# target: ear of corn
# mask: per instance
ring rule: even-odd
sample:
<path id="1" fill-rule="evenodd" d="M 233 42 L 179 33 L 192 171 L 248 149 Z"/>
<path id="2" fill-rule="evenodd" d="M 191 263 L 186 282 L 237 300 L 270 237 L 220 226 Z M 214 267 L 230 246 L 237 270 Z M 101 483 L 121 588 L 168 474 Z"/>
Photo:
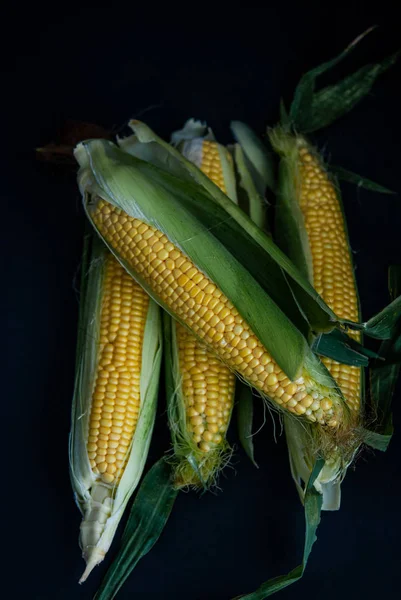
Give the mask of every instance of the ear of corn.
<path id="1" fill-rule="evenodd" d="M 88 216 L 111 249 L 131 273 L 168 312 L 189 329 L 241 377 L 256 388 L 278 408 L 329 427 L 333 433 L 344 426 L 348 419 L 348 410 L 333 380 L 309 348 L 305 339 L 242 266 L 190 213 L 184 212 L 178 196 L 156 186 L 155 179 L 144 178 L 140 163 L 121 153 L 110 144 L 93 140 L 78 148 L 77 157 L 81 165 L 80 184 L 85 197 L 89 196 L 86 206 Z"/>
<path id="2" fill-rule="evenodd" d="M 234 402 L 235 384 L 235 374 L 179 322 L 166 322 L 166 334 L 171 349 L 167 366 L 173 383 L 169 392 L 169 423 L 174 445 L 175 479 L 175 486 L 202 485 L 206 487 L 213 482 L 228 453 L 228 445 L 225 438 Z M 231 157 L 225 149 L 214 141 L 201 138 L 190 139 L 187 131 L 185 143 L 181 144 L 182 152 L 213 180 L 222 190 L 227 191 L 226 181 L 234 178 L 231 162 Z M 232 169 L 227 173 L 228 168 Z"/>
<path id="3" fill-rule="evenodd" d="M 174 465 L 174 482 L 176 487 L 195 486 L 208 486 L 213 483 L 218 471 L 222 466 L 229 450 L 225 437 L 230 419 L 234 401 L 235 377 L 223 363 L 181 325 L 166 315 L 165 320 L 166 352 L 166 367 L 171 382 L 168 388 L 168 415 L 174 450 L 172 461 Z"/>
<path id="4" fill-rule="evenodd" d="M 300 160 L 300 183 L 301 187 L 300 206 L 304 220 L 312 257 L 313 285 L 328 304 L 341 318 L 351 321 L 360 320 L 358 297 L 345 220 L 338 191 L 326 172 L 317 154 L 310 148 L 303 138 L 297 140 Z M 361 407 L 361 383 L 362 371 L 359 367 L 342 364 L 329 358 L 321 359 L 336 380 L 342 390 L 347 403 L 353 414 L 357 417 Z M 359 331 L 350 331 L 349 335 L 358 341 L 362 338 Z"/>
<path id="5" fill-rule="evenodd" d="M 77 369 L 72 414 L 72 425 L 70 437 L 70 473 L 76 501 L 83 515 L 80 533 L 80 543 L 87 566 L 80 581 L 84 581 L 95 565 L 102 561 L 110 545 L 125 507 L 139 480 L 145 464 L 155 416 L 161 355 L 161 333 L 159 308 L 124 270 L 120 264 L 98 239 L 94 239 L 90 264 L 84 280 L 77 361 Z"/>
<path id="6" fill-rule="evenodd" d="M 325 170 L 317 154 L 301 136 L 293 137 L 276 128 L 271 135 L 273 144 L 283 157 L 280 169 L 280 197 L 277 210 L 277 227 L 279 239 L 289 255 L 295 259 L 328 304 L 341 318 L 352 321 L 359 320 L 359 306 L 346 227 L 338 191 Z M 323 362 L 339 385 L 349 408 L 351 416 L 350 426 L 355 427 L 360 423 L 361 411 L 362 371 L 360 367 L 343 364 L 329 358 L 321 357 Z M 301 481 L 307 483 L 313 464 L 312 450 L 310 446 L 311 432 L 288 421 L 285 425 L 293 477 L 302 496 Z M 355 438 L 354 445 L 347 454 L 346 464 L 337 450 L 325 459 L 327 463 L 314 484 L 324 495 L 323 509 L 338 509 L 340 501 L 340 482 L 349 461 L 356 450 L 360 441 Z M 355 331 L 349 333 L 355 340 L 360 340 L 360 332 Z"/>

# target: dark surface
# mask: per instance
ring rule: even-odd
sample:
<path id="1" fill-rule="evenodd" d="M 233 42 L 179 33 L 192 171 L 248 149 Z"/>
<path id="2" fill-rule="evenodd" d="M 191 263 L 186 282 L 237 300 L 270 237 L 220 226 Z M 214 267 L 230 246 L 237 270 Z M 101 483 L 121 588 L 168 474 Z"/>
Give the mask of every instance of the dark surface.
<path id="1" fill-rule="evenodd" d="M 384 24 L 347 62 L 348 70 L 397 50 L 399 20 L 382 4 L 371 14 L 363 3 L 353 3 L 345 12 L 301 7 L 294 13 L 286 2 L 261 11 L 250 3 L 229 6 L 217 19 L 214 9 L 183 12 L 180 20 L 174 21 L 168 5 L 164 15 L 154 6 L 150 12 L 112 8 L 74 11 L 72 5 L 64 6 L 62 18 L 35 5 L 28 10 L 20 6 L 2 22 L 4 30 L 12 33 L 12 43 L 3 34 L 3 136 L 2 207 L 7 206 L 2 228 L 4 266 L 3 289 L 6 341 L 2 346 L 3 464 L 10 467 L 3 475 L 2 541 L 5 597 L 41 600 L 91 599 L 106 568 L 103 564 L 81 588 L 77 583 L 83 567 L 77 542 L 80 517 L 70 490 L 67 452 L 78 308 L 74 280 L 81 253 L 83 216 L 74 179 L 56 167 L 36 163 L 33 149 L 52 140 L 67 117 L 94 122 L 118 129 L 129 117 L 140 117 L 164 137 L 191 116 L 207 120 L 221 141 L 229 142 L 229 120 L 242 118 L 260 133 L 277 119 L 280 94 L 288 101 L 302 72 L 334 55 L 372 23 Z M 226 600 L 254 589 L 267 578 L 287 572 L 300 561 L 303 542 L 303 512 L 290 476 L 283 436 L 274 443 L 271 418 L 255 439 L 258 471 L 239 449 L 221 481 L 222 493 L 204 495 L 181 494 L 162 538 L 133 574 L 117 598 L 125 599 Z M 401 392 L 399 386 L 394 413 L 396 432 L 387 454 L 364 453 L 344 483 L 341 512 L 324 514 L 304 580 L 282 592 L 279 598 L 398 598 L 397 583 L 401 559 L 400 488 Z M 349 115 L 314 138 L 335 163 L 368 176 L 400 193 L 400 68 L 399 64 L 380 79 L 369 98 Z M 386 304 L 386 269 L 391 262 L 401 262 L 401 197 L 382 196 L 344 185 L 343 192 L 365 318 L 372 315 Z M 148 465 L 169 446 L 162 406 Z M 231 428 L 231 440 L 237 444 L 235 427 Z"/>

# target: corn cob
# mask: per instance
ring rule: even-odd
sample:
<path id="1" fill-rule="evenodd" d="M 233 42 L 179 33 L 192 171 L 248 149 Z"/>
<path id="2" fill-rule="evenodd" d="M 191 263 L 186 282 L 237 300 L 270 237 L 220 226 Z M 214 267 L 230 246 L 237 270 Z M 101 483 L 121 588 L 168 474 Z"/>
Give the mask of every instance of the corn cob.
<path id="1" fill-rule="evenodd" d="M 71 474 L 78 504 L 83 512 L 83 519 L 80 530 L 80 543 L 87 566 L 81 580 L 85 580 L 91 571 L 104 557 L 110 544 L 126 503 L 136 486 L 145 462 L 155 413 L 156 394 L 149 391 L 149 376 L 156 376 L 160 366 L 158 310 L 147 294 L 128 274 L 112 254 L 101 250 L 92 270 L 99 273 L 94 288 L 96 292 L 86 309 L 88 317 L 88 337 L 78 371 L 79 377 L 74 405 L 71 441 Z M 148 333 L 147 350 L 154 345 L 157 356 L 155 360 L 150 356 L 149 374 L 146 378 L 142 375 L 143 365 L 145 329 Z M 138 439 L 136 433 L 139 426 Z"/>
<path id="2" fill-rule="evenodd" d="M 144 330 L 149 301 L 149 296 L 128 274 L 112 255 L 108 255 L 106 261 L 101 313 L 98 361 L 92 398 L 87 447 L 88 455 L 93 472 L 105 483 L 118 483 L 127 459 L 137 423 L 140 406 L 140 372 Z"/>
<path id="3" fill-rule="evenodd" d="M 226 365 L 283 409 L 297 415 L 303 415 L 310 421 L 336 428 L 343 420 L 343 405 L 334 391 L 318 384 L 305 368 L 297 381 L 291 381 L 269 354 L 249 326 L 230 301 L 212 281 L 197 268 L 195 264 L 174 245 L 163 232 L 141 220 L 130 216 L 118 208 L 101 198 L 92 198 L 90 210 L 93 223 L 111 248 L 122 258 L 162 303 L 203 342 L 224 361 Z"/>
<path id="4" fill-rule="evenodd" d="M 175 481 L 176 485 L 199 484 L 199 474 L 204 484 L 212 479 L 216 470 L 221 462 L 221 453 L 225 448 L 225 436 L 229 423 L 234 401 L 235 383 L 235 375 L 203 344 L 184 327 L 179 322 L 175 322 L 176 331 L 175 336 L 178 353 L 178 376 L 181 381 L 182 394 L 185 405 L 188 431 L 201 453 L 214 455 L 204 458 L 200 456 L 198 474 L 194 471 L 185 454 L 190 452 L 190 448 L 184 450 L 177 445 L 175 454 L 184 453 L 184 461 L 179 461 L 176 468 Z M 197 138 L 184 145 L 183 153 L 203 171 L 223 192 L 227 190 L 217 142 Z M 171 424 L 172 430 L 176 425 L 173 418 Z"/>
<path id="5" fill-rule="evenodd" d="M 341 318 L 353 321 L 359 321 L 359 306 L 352 262 L 349 249 L 345 223 L 336 189 L 318 157 L 302 138 L 298 138 L 300 190 L 299 199 L 300 207 L 303 215 L 312 257 L 313 273 L 313 285 L 332 310 Z M 351 411 L 357 416 L 360 408 L 361 392 L 361 371 L 359 367 L 342 364 L 330 358 L 321 359 L 339 385 Z M 357 331 L 352 331 L 348 334 L 359 342 L 361 334 Z"/>

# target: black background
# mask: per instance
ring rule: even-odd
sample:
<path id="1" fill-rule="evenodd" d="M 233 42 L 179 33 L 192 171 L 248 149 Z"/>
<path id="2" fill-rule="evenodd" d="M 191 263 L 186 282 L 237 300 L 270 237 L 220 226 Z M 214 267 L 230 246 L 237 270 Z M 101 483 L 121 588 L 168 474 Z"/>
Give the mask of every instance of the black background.
<path id="1" fill-rule="evenodd" d="M 336 74 L 393 53 L 399 46 L 399 21 L 385 2 L 369 10 L 363 2 L 348 3 L 347 8 L 299 3 L 298 8 L 280 1 L 261 8 L 253 2 L 220 5 L 188 5 L 179 10 L 170 6 L 120 7 L 116 4 L 77 10 L 70 4 L 51 9 L 18 5 L 2 18 L 3 98 L 2 139 L 2 234 L 4 264 L 3 291 L 6 339 L 3 346 L 2 407 L 2 565 L 7 557 L 2 586 L 6 598 L 91 599 L 108 560 L 81 587 L 76 583 L 84 566 L 77 543 L 80 516 L 70 489 L 67 451 L 78 307 L 74 280 L 80 257 L 84 220 L 74 179 L 56 167 L 37 163 L 33 149 L 52 140 L 67 118 L 91 121 L 118 129 L 130 117 L 140 117 L 164 137 L 191 116 L 207 120 L 221 142 L 230 142 L 229 120 L 242 118 L 260 133 L 277 120 L 280 94 L 288 101 L 301 73 L 334 55 L 371 24 L 381 25 Z M 150 554 L 142 560 L 118 597 L 123 599 L 225 600 L 252 590 L 269 577 L 285 573 L 299 563 L 303 545 L 304 515 L 289 473 L 284 437 L 275 440 L 271 418 L 255 439 L 258 471 L 251 465 L 238 445 L 234 426 L 229 437 L 238 447 L 231 466 L 220 481 L 223 492 L 200 497 L 192 493 L 179 496 L 164 534 Z M 280 598 L 399 598 L 396 584 L 401 564 L 400 483 L 400 387 L 393 408 L 396 433 L 387 454 L 364 452 L 344 483 L 341 512 L 324 514 L 304 580 L 282 592 Z M 351 113 L 313 139 L 333 162 L 356 171 L 400 192 L 400 68 L 399 64 L 381 78 L 368 98 Z M 343 192 L 364 315 L 369 317 L 387 303 L 387 266 L 401 260 L 401 196 L 383 196 L 344 185 Z M 161 405 L 148 466 L 169 446 L 166 419 Z"/>

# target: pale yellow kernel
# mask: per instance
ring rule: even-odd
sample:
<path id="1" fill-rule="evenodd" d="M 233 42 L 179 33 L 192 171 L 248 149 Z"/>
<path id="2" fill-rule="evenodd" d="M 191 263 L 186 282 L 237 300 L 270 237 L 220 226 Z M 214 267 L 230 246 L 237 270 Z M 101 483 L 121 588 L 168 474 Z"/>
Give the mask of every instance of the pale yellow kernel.
<path id="1" fill-rule="evenodd" d="M 219 431 L 219 427 L 218 424 L 214 423 L 208 423 L 207 428 L 209 431 L 215 434 Z"/>
<path id="2" fill-rule="evenodd" d="M 297 392 L 298 388 L 297 384 L 295 383 L 290 383 L 287 387 L 286 385 L 285 391 L 288 395 L 292 396 L 293 395 Z"/>
<path id="3" fill-rule="evenodd" d="M 270 373 L 267 378 L 266 380 L 266 384 L 270 387 L 271 387 L 277 384 L 278 380 L 276 375 L 274 373 Z"/>
<path id="4" fill-rule="evenodd" d="M 205 430 L 202 435 L 203 440 L 207 442 L 209 442 L 213 440 L 214 435 L 211 431 L 207 430 Z"/>
<path id="5" fill-rule="evenodd" d="M 314 402 L 313 398 L 309 395 L 307 395 L 302 399 L 301 403 L 305 408 L 309 408 L 313 403 Z"/>
<path id="6" fill-rule="evenodd" d="M 324 398 L 321 402 L 320 404 L 321 408 L 325 411 L 327 411 L 332 407 L 333 403 L 330 399 L 326 398 Z"/>
<path id="7" fill-rule="evenodd" d="M 203 414 L 205 410 L 206 406 L 206 402 L 201 402 L 202 398 L 198 396 L 198 397 L 195 398 L 195 403 L 194 407 L 198 414 Z"/>
<path id="8" fill-rule="evenodd" d="M 199 443 L 199 447 L 202 452 L 206 452 L 205 453 L 210 451 L 210 446 L 207 442 L 203 441 Z"/>

